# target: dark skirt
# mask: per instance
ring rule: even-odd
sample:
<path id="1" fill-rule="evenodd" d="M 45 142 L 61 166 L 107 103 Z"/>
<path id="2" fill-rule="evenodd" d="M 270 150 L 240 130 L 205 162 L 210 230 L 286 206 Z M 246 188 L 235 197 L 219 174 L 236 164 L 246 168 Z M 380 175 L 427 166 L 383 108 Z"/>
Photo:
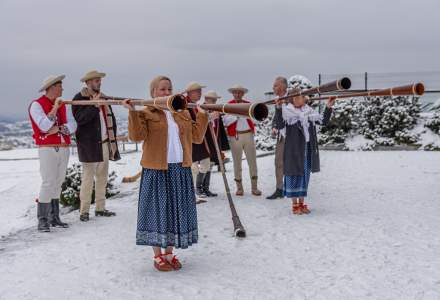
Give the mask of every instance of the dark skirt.
<path id="1" fill-rule="evenodd" d="M 307 193 L 311 172 L 311 148 L 308 142 L 305 145 L 304 175 L 300 176 L 284 176 L 284 196 L 289 198 L 296 197 L 307 197 Z"/>
<path id="2" fill-rule="evenodd" d="M 196 202 L 192 177 L 191 168 L 185 168 L 179 163 L 168 164 L 168 170 L 163 170 L 143 169 L 139 195 L 138 214 L 136 241 L 136 245 L 143 245 L 154 246 L 164 248 L 171 246 L 178 248 L 187 248 L 198 241 L 198 234 Z"/>

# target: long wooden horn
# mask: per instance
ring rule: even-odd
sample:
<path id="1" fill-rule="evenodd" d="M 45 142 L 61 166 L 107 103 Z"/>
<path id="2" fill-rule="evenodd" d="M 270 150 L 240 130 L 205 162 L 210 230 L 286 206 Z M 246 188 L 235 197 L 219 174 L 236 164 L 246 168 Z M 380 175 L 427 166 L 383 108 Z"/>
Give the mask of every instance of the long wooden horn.
<path id="1" fill-rule="evenodd" d="M 198 105 L 202 108 L 206 110 L 212 111 L 223 112 L 222 113 L 248 117 L 254 119 L 258 121 L 262 121 L 267 118 L 268 114 L 268 109 L 266 104 L 262 103 L 235 103 L 233 104 L 204 104 Z M 188 103 L 188 108 L 195 108 L 197 105 L 193 103 Z"/>
<path id="2" fill-rule="evenodd" d="M 413 84 L 395 87 L 384 89 L 353 93 L 349 93 L 337 95 L 333 95 L 313 98 L 309 100 L 326 100 L 331 97 L 342 98 L 363 97 L 376 96 L 404 96 L 408 95 L 421 96 L 424 94 L 425 88 L 423 83 L 417 83 Z"/>
<path id="3" fill-rule="evenodd" d="M 305 96 L 330 92 L 348 90 L 351 86 L 351 80 L 347 77 L 345 77 L 341 78 L 341 79 L 327 83 L 324 84 L 317 87 L 316 87 L 290 94 L 286 96 L 266 101 L 265 104 L 275 104 L 276 99 L 277 100 L 285 100 L 290 99 L 297 96 Z"/>
<path id="4" fill-rule="evenodd" d="M 187 104 L 186 100 L 184 96 L 180 94 L 175 94 L 175 95 L 164 97 L 159 97 L 148 100 L 140 99 L 131 99 L 130 103 L 134 105 L 141 106 L 148 106 L 171 111 L 172 112 L 176 112 L 185 109 Z M 97 100 L 62 100 L 63 104 L 74 105 L 122 105 L 122 102 L 127 98 L 120 97 L 116 97 L 106 96 L 105 98 Z"/>

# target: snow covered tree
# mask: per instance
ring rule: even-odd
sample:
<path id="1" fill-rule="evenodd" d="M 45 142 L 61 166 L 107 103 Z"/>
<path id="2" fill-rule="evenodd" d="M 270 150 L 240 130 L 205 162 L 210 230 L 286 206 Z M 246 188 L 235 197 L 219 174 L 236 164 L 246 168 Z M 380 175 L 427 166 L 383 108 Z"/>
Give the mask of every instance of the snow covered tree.
<path id="1" fill-rule="evenodd" d="M 440 112 L 438 111 L 435 112 L 431 114 L 430 114 L 425 123 L 424 126 L 428 128 L 434 132 L 435 133 L 440 134 Z"/>
<path id="2" fill-rule="evenodd" d="M 420 114 L 420 103 L 418 98 L 402 96 L 396 97 L 368 97 L 363 100 L 359 100 L 361 104 L 360 127 L 359 132 L 367 138 L 375 141 L 375 144 L 391 146 L 395 144 L 412 144 L 417 142 L 417 136 L 410 131 L 417 122 Z"/>
<path id="3" fill-rule="evenodd" d="M 255 142 L 257 150 L 268 151 L 273 151 L 275 148 L 276 140 L 275 136 L 272 136 L 272 122 L 274 114 L 274 106 L 272 105 L 269 109 L 268 117 L 264 120 L 256 123 L 256 129 Z"/>
<path id="4" fill-rule="evenodd" d="M 74 209 L 78 209 L 80 205 L 80 197 L 81 175 L 82 171 L 81 164 L 76 163 L 68 168 L 65 180 L 62 186 L 62 191 L 60 197 L 60 203 L 65 206 L 70 206 L 74 208 Z M 114 183 L 117 176 L 114 171 L 109 174 L 108 182 L 106 189 L 106 197 L 108 198 L 115 195 L 119 193 Z M 95 197 L 95 190 L 93 187 L 92 198 L 92 203 L 94 203 Z"/>
<path id="5" fill-rule="evenodd" d="M 342 99 L 336 101 L 333 107 L 333 113 L 329 123 L 327 126 L 321 128 L 318 138 L 320 144 L 339 144 L 344 143 L 346 139 L 350 132 L 358 128 L 358 124 L 356 120 L 359 118 L 359 103 L 354 99 Z"/>

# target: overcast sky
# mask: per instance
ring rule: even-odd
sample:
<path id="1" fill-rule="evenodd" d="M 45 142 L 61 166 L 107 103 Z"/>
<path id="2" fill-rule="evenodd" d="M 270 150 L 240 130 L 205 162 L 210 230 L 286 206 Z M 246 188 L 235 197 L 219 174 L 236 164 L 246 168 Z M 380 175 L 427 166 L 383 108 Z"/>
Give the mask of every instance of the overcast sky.
<path id="1" fill-rule="evenodd" d="M 108 73 L 102 85 L 105 93 L 117 96 L 146 97 L 149 82 L 156 74 L 171 76 L 176 92 L 190 81 L 199 81 L 228 99 L 226 88 L 238 82 L 250 89 L 249 99 L 261 99 L 265 91 L 270 90 L 274 76 L 301 74 L 307 76 L 316 84 L 317 73 L 398 72 L 440 70 L 440 0 L 401 0 L 321 0 L 215 1 L 199 0 L 153 1 L 79 0 L 71 1 L 49 0 L 0 0 L 0 74 L 1 116 L 26 117 L 28 103 L 39 96 L 37 91 L 43 79 L 50 74 L 66 74 L 63 99 L 71 98 L 81 87 L 79 79 L 87 70 L 96 69 Z"/>

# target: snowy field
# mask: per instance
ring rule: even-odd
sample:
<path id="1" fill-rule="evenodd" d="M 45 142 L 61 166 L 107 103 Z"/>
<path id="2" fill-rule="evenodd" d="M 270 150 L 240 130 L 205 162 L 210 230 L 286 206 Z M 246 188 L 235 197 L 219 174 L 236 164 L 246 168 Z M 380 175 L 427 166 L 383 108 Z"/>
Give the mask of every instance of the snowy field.
<path id="1" fill-rule="evenodd" d="M 152 264 L 152 251 L 148 248 L 135 245 L 138 183 L 121 185 L 121 194 L 108 202 L 108 207 L 119 214 L 114 218 L 93 218 L 87 223 L 79 223 L 77 211 L 64 215 L 64 219 L 71 224 L 71 228 L 55 230 L 49 234 L 35 232 L 35 199 L 40 181 L 38 171 L 38 160 L 0 161 L 0 299 L 246 299 L 440 299 L 440 185 L 440 152 L 341 152 L 321 151 L 322 172 L 312 175 L 309 198 L 312 214 L 305 216 L 292 216 L 288 199 L 271 201 L 249 195 L 250 183 L 245 181 L 246 196 L 235 200 L 237 209 L 248 234 L 242 241 L 233 237 L 229 209 L 222 188 L 221 176 L 217 172 L 213 176 L 213 190 L 220 192 L 220 196 L 198 206 L 200 241 L 195 247 L 177 252 L 184 265 L 181 271 L 163 274 L 154 270 Z M 258 159 L 261 188 L 266 196 L 274 190 L 273 155 Z M 140 153 L 125 154 L 120 162 L 111 164 L 111 169 L 116 170 L 121 177 L 137 172 Z M 228 178 L 232 184 L 232 164 L 227 164 Z M 31 158 L 37 156 L 35 152 L 16 155 Z"/>

